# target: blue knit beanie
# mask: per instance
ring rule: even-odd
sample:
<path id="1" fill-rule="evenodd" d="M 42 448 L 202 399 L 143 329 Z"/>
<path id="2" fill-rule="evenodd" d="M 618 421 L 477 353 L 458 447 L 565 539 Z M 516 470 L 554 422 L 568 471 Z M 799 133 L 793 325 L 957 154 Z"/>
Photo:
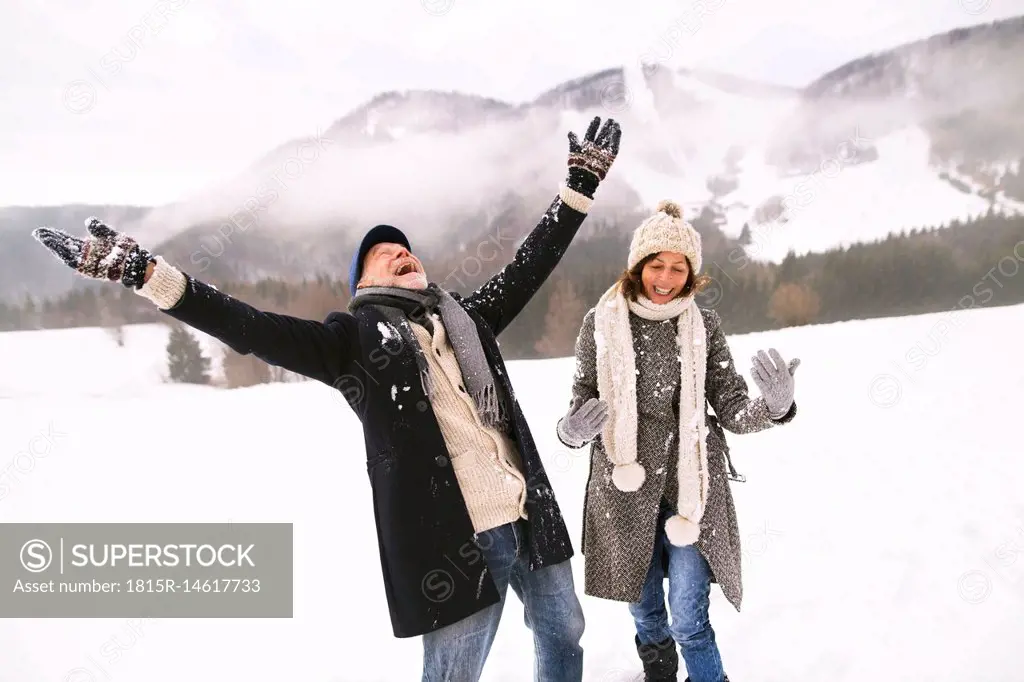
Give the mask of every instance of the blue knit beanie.
<path id="1" fill-rule="evenodd" d="M 363 261 L 367 252 L 375 245 L 381 243 L 398 243 L 403 245 L 411 251 L 410 243 L 404 233 L 396 227 L 390 225 L 380 224 L 370 229 L 365 235 L 351 262 L 349 274 L 349 282 L 350 292 L 354 297 L 356 290 L 356 286 L 361 276 L 363 267 Z"/>

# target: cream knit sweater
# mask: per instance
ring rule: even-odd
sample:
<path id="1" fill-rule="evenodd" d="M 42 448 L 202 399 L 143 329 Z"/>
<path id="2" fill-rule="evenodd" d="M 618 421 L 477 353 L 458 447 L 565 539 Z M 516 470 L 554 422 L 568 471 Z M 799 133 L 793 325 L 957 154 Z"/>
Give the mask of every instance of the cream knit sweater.
<path id="1" fill-rule="evenodd" d="M 459 365 L 440 318 L 432 315 L 434 331 L 433 338 L 423 325 L 411 323 L 412 328 L 427 358 L 434 381 L 434 393 L 431 404 L 447 446 L 450 459 L 475 530 L 480 532 L 526 517 L 526 488 L 520 456 L 514 442 L 498 430 L 485 426 L 480 420 L 474 401 L 465 389 Z"/>
<path id="2" fill-rule="evenodd" d="M 476 532 L 481 532 L 526 517 L 526 487 L 519 453 L 513 441 L 501 432 L 482 424 L 471 396 L 465 389 L 458 361 L 439 317 L 433 316 L 434 334 L 432 338 L 426 328 L 411 322 L 412 328 L 428 360 L 435 390 L 432 406 L 448 449 L 450 460 Z M 137 292 L 164 310 L 170 308 L 177 303 L 185 292 L 185 275 L 158 256 L 151 279 Z"/>

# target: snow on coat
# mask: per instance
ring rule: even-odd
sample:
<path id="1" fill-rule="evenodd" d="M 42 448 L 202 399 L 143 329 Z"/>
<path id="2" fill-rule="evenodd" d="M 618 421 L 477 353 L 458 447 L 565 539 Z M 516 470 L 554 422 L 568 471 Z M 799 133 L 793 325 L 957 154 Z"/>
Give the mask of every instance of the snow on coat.
<path id="1" fill-rule="evenodd" d="M 585 595 L 632 603 L 640 599 L 654 545 L 660 506 L 663 499 L 675 511 L 678 450 L 678 410 L 680 375 L 676 319 L 655 322 L 630 313 L 637 377 L 637 458 L 648 473 L 642 488 L 634 492 L 618 491 L 611 479 L 613 466 L 604 452 L 601 434 L 590 444 L 591 466 L 585 495 L 582 546 L 585 565 Z M 701 308 L 706 331 L 707 373 L 705 388 L 705 416 L 708 427 L 708 463 L 711 487 L 697 546 L 711 567 L 713 578 L 733 606 L 739 611 L 742 599 L 741 546 L 737 519 L 725 463 L 728 448 L 723 428 L 738 434 L 760 431 L 791 421 L 796 415 L 796 403 L 780 420 L 772 420 L 762 397 L 750 398 L 745 380 L 736 370 L 717 312 Z M 576 344 L 576 370 L 572 391 L 574 400 L 598 399 L 594 308 L 586 314 Z M 715 415 L 707 414 L 708 405 Z"/>
<path id="2" fill-rule="evenodd" d="M 322 322 L 262 311 L 189 275 L 184 296 L 164 313 L 224 342 L 237 353 L 249 355 L 323 383 L 337 390 L 364 425 L 362 445 L 340 435 L 331 442 L 333 455 L 349 457 L 364 449 L 373 505 L 361 519 L 338 519 L 338 537 L 344 539 L 346 523 L 375 523 L 384 591 L 395 637 L 415 637 L 445 627 L 499 602 L 500 596 L 477 539 L 439 424 L 421 382 L 414 352 L 387 323 L 383 313 L 367 306 L 355 314 L 335 310 Z M 496 337 L 515 319 L 554 270 L 586 217 L 575 194 L 563 187 L 507 265 L 468 297 L 451 293 L 474 321 L 489 365 L 513 401 L 513 432 L 527 485 L 527 552 L 531 571 L 571 559 L 573 547 L 539 453 L 508 376 Z M 352 482 L 339 481 L 340 491 Z"/>

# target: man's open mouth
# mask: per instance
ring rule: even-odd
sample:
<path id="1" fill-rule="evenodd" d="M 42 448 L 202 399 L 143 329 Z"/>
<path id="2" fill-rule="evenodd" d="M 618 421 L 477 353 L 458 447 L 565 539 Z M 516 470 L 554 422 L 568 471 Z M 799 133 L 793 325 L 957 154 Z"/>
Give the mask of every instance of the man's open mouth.
<path id="1" fill-rule="evenodd" d="M 410 262 L 407 262 L 400 266 L 399 266 L 395 273 L 396 276 L 402 276 L 416 271 L 416 267 L 414 263 Z"/>

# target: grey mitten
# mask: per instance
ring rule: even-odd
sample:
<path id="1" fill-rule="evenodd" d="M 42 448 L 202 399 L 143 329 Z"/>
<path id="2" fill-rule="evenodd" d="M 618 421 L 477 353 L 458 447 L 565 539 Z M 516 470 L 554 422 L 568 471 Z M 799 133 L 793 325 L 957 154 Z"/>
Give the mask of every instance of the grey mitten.
<path id="1" fill-rule="evenodd" d="M 763 397 L 771 418 L 778 419 L 784 416 L 789 410 L 793 402 L 795 387 L 794 373 L 800 362 L 799 358 L 792 360 L 787 367 L 786 363 L 776 349 L 772 348 L 769 352 L 759 351 L 757 355 L 752 358 L 752 365 L 751 374 Z"/>
<path id="2" fill-rule="evenodd" d="M 592 440 L 600 433 L 603 426 L 608 417 L 608 406 L 606 402 L 596 398 L 592 398 L 581 404 L 578 399 L 574 401 L 568 413 L 557 423 L 557 432 L 559 437 L 564 443 L 573 447 L 579 447 Z"/>

